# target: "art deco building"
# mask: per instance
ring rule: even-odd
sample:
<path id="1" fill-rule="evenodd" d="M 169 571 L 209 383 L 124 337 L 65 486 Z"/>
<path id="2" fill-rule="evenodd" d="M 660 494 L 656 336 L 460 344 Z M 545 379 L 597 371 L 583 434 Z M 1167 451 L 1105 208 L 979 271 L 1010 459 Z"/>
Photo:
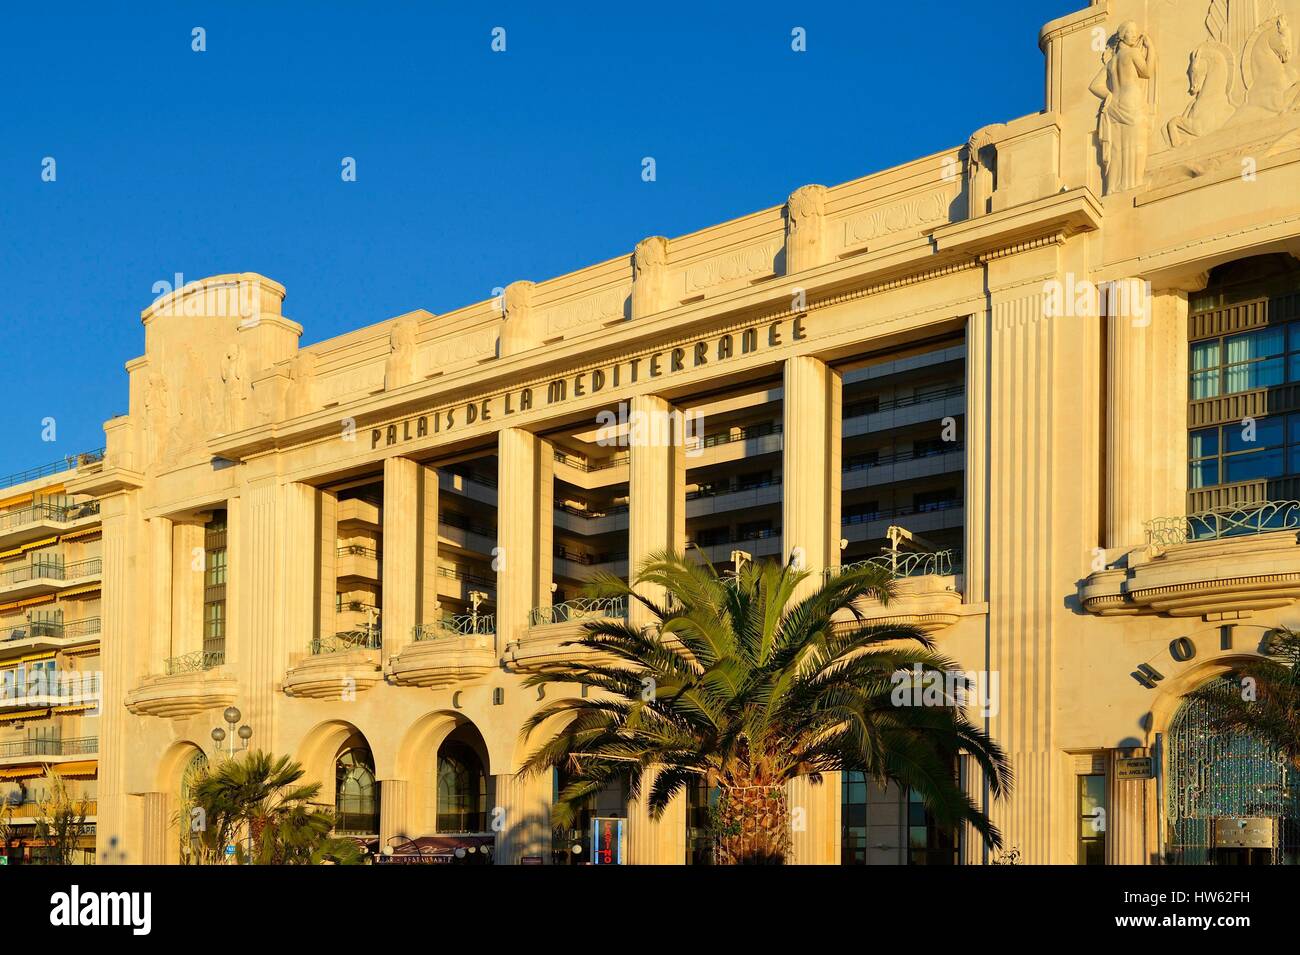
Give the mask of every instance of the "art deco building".
<path id="1" fill-rule="evenodd" d="M 85 813 L 73 861 L 95 861 L 96 796 L 100 727 L 99 675 L 101 670 L 101 537 L 98 501 L 69 491 L 68 484 L 101 466 L 103 452 L 91 452 L 0 479 L 0 850 L 8 862 L 40 861 L 48 852 L 48 841 L 37 832 L 37 821 L 50 817 L 59 786 L 48 775 L 51 770 L 62 778 L 67 797 L 63 800 L 79 818 Z"/>
<path id="2" fill-rule="evenodd" d="M 129 413 L 108 421 L 104 465 L 66 480 L 67 492 L 102 502 L 105 713 L 98 793 L 101 858 L 164 863 L 185 853 L 179 825 L 191 770 L 218 755 L 211 733 L 236 706 L 255 746 L 297 757 L 340 810 L 339 829 L 385 846 L 492 843 L 498 863 L 571 858 L 586 834 L 550 832 L 551 778 L 520 778 L 522 722 L 541 704 L 523 675 L 574 650 L 564 645 L 593 614 L 643 620 L 635 607 L 583 602 L 581 584 L 596 569 L 624 575 L 654 549 L 688 546 L 726 569 L 735 557 L 799 559 L 818 575 L 871 559 L 898 572 L 898 599 L 870 615 L 918 625 L 991 691 L 976 715 L 1008 752 L 1017 777 L 1014 795 L 988 807 L 1007 837 L 1006 857 L 1032 863 L 1290 860 L 1297 850 L 1296 783 L 1262 743 L 1207 733 L 1205 709 L 1184 704 L 1185 693 L 1258 656 L 1265 634 L 1300 617 L 1300 441 L 1300 118 L 1294 35 L 1300 0 L 1108 0 L 1046 25 L 1038 39 L 1047 70 L 1043 111 L 954 137 L 954 147 L 841 185 L 799 187 L 784 202 L 685 236 L 645 238 L 629 253 L 558 278 L 511 282 L 500 297 L 437 316 L 419 309 L 304 348 L 277 282 L 252 272 L 212 277 L 157 300 L 143 311 L 144 353 L 129 364 Z M 849 777 L 791 787 L 806 824 L 793 837 L 798 863 L 995 862 L 968 833 L 941 831 L 910 794 Z M 612 790 L 590 812 L 625 817 L 628 862 L 696 862 L 709 793 L 692 791 L 658 822 Z M 679 440 L 649 440 L 644 423 L 667 421 Z M 975 800 L 985 800 L 981 780 L 955 766 Z"/>

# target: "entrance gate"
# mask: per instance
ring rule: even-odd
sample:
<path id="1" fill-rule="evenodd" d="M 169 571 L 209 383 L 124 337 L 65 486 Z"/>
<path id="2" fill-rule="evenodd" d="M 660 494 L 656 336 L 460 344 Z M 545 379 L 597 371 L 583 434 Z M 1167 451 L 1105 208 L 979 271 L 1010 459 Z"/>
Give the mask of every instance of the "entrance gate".
<path id="1" fill-rule="evenodd" d="M 1183 703 L 1170 728 L 1168 747 L 1167 851 L 1174 864 L 1295 864 L 1300 861 L 1300 776 L 1269 744 L 1253 736 L 1231 732 L 1216 732 L 1212 727 L 1212 703 L 1189 699 Z M 1238 680 L 1224 676 L 1210 685 L 1240 687 Z"/>

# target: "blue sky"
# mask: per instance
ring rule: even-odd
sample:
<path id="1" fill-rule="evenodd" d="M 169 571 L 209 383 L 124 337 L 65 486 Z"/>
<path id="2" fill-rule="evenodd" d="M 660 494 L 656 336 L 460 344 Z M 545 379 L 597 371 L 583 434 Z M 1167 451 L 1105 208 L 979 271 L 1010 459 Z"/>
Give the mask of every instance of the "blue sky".
<path id="1" fill-rule="evenodd" d="M 841 182 L 962 142 L 975 128 L 1041 109 L 1044 67 L 1036 43 L 1039 26 L 1087 0 L 1019 0 L 1011 4 L 857 2 L 640 3 L 252 2 L 167 2 L 27 4 L 7 10 L 0 70 L 0 318 L 10 351 L 0 436 L 0 476 L 103 445 L 102 421 L 127 409 L 125 362 L 144 351 L 139 315 L 155 282 L 240 271 L 261 271 L 288 287 L 285 314 L 305 325 L 304 345 L 422 306 L 438 313 L 477 300 L 515 279 L 542 279 L 626 252 L 646 234 L 678 235 L 779 202 L 799 184 Z M 341 181 L 340 161 L 355 156 L 358 181 Z M 41 182 L 41 163 L 49 155 L 57 162 L 57 181 Z M 192 28 L 205 28 L 207 52 L 191 51 Z M 807 52 L 791 51 L 793 28 L 806 29 Z M 491 52 L 492 29 L 506 29 L 506 52 Z M 657 181 L 640 179 L 644 156 L 656 159 Z M 45 418 L 56 419 L 56 442 L 41 439 Z"/>

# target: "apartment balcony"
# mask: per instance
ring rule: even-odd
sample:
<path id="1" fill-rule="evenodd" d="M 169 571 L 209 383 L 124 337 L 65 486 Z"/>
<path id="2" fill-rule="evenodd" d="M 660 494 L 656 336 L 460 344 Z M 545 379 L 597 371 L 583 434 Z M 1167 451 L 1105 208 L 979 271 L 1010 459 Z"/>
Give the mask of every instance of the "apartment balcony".
<path id="1" fill-rule="evenodd" d="M 0 662 L 7 658 L 34 652 L 63 650 L 98 643 L 101 630 L 101 619 L 96 616 L 68 622 L 35 620 L 0 631 Z"/>
<path id="2" fill-rule="evenodd" d="M 878 433 L 939 420 L 945 417 L 962 417 L 965 413 L 965 385 L 955 384 L 946 388 L 893 399 L 848 401 L 844 405 L 842 432 L 845 438 L 871 433 Z"/>
<path id="3" fill-rule="evenodd" d="M 102 691 L 99 673 L 91 671 L 34 670 L 28 672 L 22 681 L 12 679 L 14 671 L 7 671 L 5 680 L 0 683 L 0 719 L 5 719 L 5 714 L 21 710 L 71 706 L 97 708 L 101 702 Z"/>
<path id="4" fill-rule="evenodd" d="M 350 498 L 339 501 L 337 505 L 336 518 L 339 526 L 351 530 L 361 530 L 378 532 L 382 530 L 382 513 L 379 505 L 361 498 Z"/>
<path id="5" fill-rule="evenodd" d="M 56 594 L 61 591 L 98 580 L 102 573 L 102 559 L 92 558 L 65 565 L 62 561 L 35 561 L 0 572 L 0 599 L 13 600 L 48 594 Z"/>
<path id="6" fill-rule="evenodd" d="M 337 548 L 336 577 L 341 582 L 360 582 L 372 584 L 380 584 L 382 571 L 382 556 L 376 548 L 362 545 L 344 545 Z"/>
<path id="7" fill-rule="evenodd" d="M 464 604 L 472 603 L 471 594 L 476 591 L 486 593 L 490 596 L 494 594 L 496 589 L 496 579 L 472 571 L 460 569 L 440 562 L 437 571 L 436 587 L 439 598 L 448 598 Z"/>
<path id="8" fill-rule="evenodd" d="M 1260 611 L 1288 606 L 1300 599 L 1300 502 L 1267 502 L 1215 509 L 1184 517 L 1158 519 L 1147 524 L 1147 544 L 1122 555 L 1113 567 L 1091 574 L 1080 586 L 1080 601 L 1087 612 L 1104 616 L 1133 615 L 1162 615 L 1174 617 L 1203 617 L 1206 621 L 1240 619 Z"/>
<path id="9" fill-rule="evenodd" d="M 962 597 L 951 551 L 919 553 L 892 552 L 869 560 L 826 570 L 824 577 L 828 581 L 846 571 L 875 566 L 889 571 L 894 578 L 892 599 L 886 605 L 875 599 L 862 598 L 854 603 L 867 624 L 874 626 L 897 625 L 915 627 L 932 635 L 955 624 L 961 615 Z"/>
<path id="10" fill-rule="evenodd" d="M 441 688 L 484 678 L 498 666 L 495 644 L 496 623 L 494 615 L 473 613 L 446 617 L 414 628 L 411 642 L 388 664 L 388 677 L 395 685 Z"/>
<path id="11" fill-rule="evenodd" d="M 0 513 L 0 550 L 6 550 L 38 539 L 95 525 L 99 522 L 100 505 L 97 500 L 68 505 L 57 505 L 45 502 L 37 503 Z"/>
<path id="12" fill-rule="evenodd" d="M 383 634 L 377 625 L 364 629 L 317 636 L 311 641 L 306 655 L 295 660 L 284 677 L 283 690 L 288 696 L 321 699 L 348 699 L 351 693 L 367 690 L 382 680 L 380 653 Z"/>
<path id="13" fill-rule="evenodd" d="M 961 474 L 965 468 L 964 446 L 956 444 L 939 451 L 920 451 L 914 450 L 890 451 L 845 465 L 842 486 L 845 491 L 915 481 L 923 478 L 949 474 Z"/>
<path id="14" fill-rule="evenodd" d="M 36 764 L 57 766 L 71 762 L 81 762 L 88 756 L 98 756 L 99 742 L 97 736 L 65 739 L 25 739 L 0 743 L 0 767 L 10 767 Z"/>
<path id="15" fill-rule="evenodd" d="M 234 703 L 239 689 L 238 683 L 225 671 L 225 650 L 205 650 L 177 656 L 164 661 L 163 673 L 145 677 L 140 684 L 127 693 L 123 703 L 132 714 L 169 718 L 185 718 L 207 710 L 221 709 Z"/>
<path id="16" fill-rule="evenodd" d="M 627 602 L 625 598 L 583 598 L 535 609 L 530 613 L 529 628 L 523 638 L 506 646 L 502 658 L 507 668 L 519 672 L 544 671 L 549 664 L 582 660 L 593 661 L 609 656 L 574 643 L 582 636 L 586 623 L 594 621 L 625 621 L 627 617 Z"/>

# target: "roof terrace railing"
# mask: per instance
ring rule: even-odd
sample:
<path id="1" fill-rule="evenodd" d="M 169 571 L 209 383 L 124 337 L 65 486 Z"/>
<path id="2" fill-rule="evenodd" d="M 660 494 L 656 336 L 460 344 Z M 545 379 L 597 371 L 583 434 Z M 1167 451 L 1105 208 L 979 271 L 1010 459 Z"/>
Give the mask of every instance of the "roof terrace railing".
<path id="1" fill-rule="evenodd" d="M 67 456 L 60 460 L 11 474 L 0 478 L 0 488 L 21 484 L 44 477 L 102 462 L 105 454 L 105 448 Z"/>

